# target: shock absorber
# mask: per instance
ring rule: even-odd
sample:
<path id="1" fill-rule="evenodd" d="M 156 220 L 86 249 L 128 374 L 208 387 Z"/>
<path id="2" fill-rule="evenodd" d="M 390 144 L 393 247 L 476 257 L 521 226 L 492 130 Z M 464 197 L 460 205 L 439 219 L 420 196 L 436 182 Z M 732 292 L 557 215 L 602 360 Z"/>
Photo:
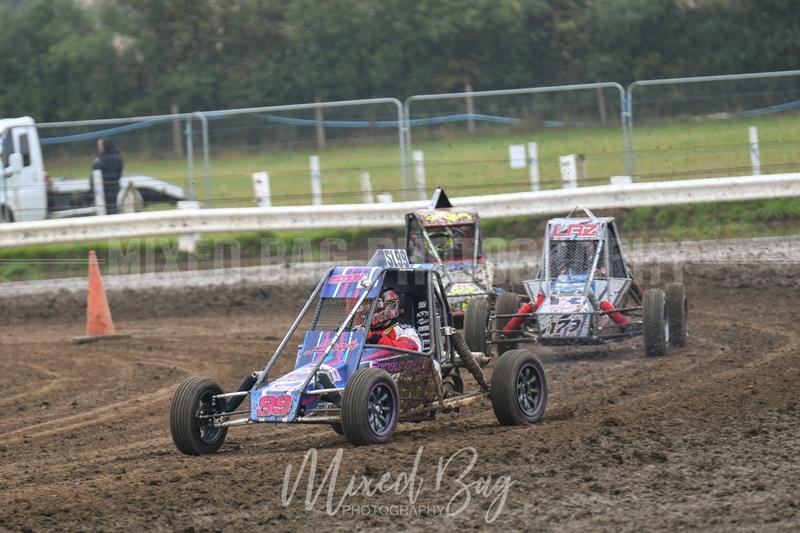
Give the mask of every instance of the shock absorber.
<path id="1" fill-rule="evenodd" d="M 474 355 L 461 335 L 457 331 L 453 331 L 450 335 L 453 342 L 454 347 L 465 367 L 473 376 L 481 388 L 482 389 L 488 388 L 484 375 Z"/>
<path id="2" fill-rule="evenodd" d="M 545 298 L 545 295 L 541 292 L 539 292 L 534 303 L 525 303 L 516 311 L 515 315 L 528 315 L 533 312 L 541 305 Z M 507 335 L 511 335 L 518 329 L 521 327 L 527 318 L 526 316 L 515 316 L 510 319 L 503 328 L 502 332 Z"/>
<path id="3" fill-rule="evenodd" d="M 258 372 L 254 372 L 247 376 L 238 388 L 236 392 L 246 392 L 250 390 L 256 382 L 258 376 Z M 231 397 L 229 403 L 226 404 L 226 412 L 229 413 L 235 411 L 240 406 L 244 399 L 244 395 L 240 396 Z"/>

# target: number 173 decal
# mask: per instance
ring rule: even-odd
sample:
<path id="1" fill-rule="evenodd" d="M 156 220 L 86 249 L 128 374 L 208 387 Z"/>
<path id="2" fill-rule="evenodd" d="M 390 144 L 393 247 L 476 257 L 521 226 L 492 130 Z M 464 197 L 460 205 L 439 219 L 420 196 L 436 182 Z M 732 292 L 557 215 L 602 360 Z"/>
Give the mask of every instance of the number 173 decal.
<path id="1" fill-rule="evenodd" d="M 572 316 L 566 315 L 550 322 L 547 328 L 547 334 L 553 336 L 568 336 L 578 331 L 582 324 L 584 319 L 584 316 Z"/>

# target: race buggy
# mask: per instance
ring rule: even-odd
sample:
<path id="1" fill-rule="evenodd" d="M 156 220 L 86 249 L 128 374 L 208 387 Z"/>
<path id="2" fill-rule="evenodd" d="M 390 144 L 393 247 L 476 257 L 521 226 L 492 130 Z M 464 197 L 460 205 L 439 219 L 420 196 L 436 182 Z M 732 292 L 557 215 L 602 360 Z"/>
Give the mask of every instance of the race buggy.
<path id="1" fill-rule="evenodd" d="M 499 295 L 493 313 L 487 300 L 476 300 L 468 307 L 465 319 L 464 337 L 471 349 L 488 353 L 494 343 L 498 356 L 525 343 L 538 343 L 542 345 L 595 345 L 643 335 L 645 351 L 648 356 L 664 356 L 669 346 L 685 346 L 687 342 L 688 301 L 682 283 L 668 283 L 664 289 L 654 288 L 642 291 L 625 259 L 614 219 L 610 217 L 597 217 L 587 209 L 582 209 L 586 217 L 574 217 L 575 209 L 567 217 L 548 220 L 537 278 L 523 282 L 528 299 L 510 292 Z"/>
<path id="2" fill-rule="evenodd" d="M 520 350 L 506 354 L 494 370 L 491 385 L 485 380 L 481 367 L 490 361 L 483 353 L 472 353 L 459 333 L 455 330 L 441 278 L 431 265 L 411 265 L 404 250 L 379 250 L 366 267 L 333 267 L 325 273 L 265 367 L 247 376 L 236 391 L 226 393 L 213 379 L 189 378 L 179 385 L 172 400 L 170 415 L 171 436 L 179 451 L 192 455 L 214 453 L 223 443 L 229 427 L 262 423 L 327 424 L 355 445 L 383 443 L 391 438 L 399 421 L 432 420 L 436 413 L 453 411 L 488 397 L 498 421 L 505 426 L 536 422 L 543 416 L 547 400 L 547 384 L 543 366 L 533 354 Z M 399 298 L 400 319 L 416 329 L 422 347 L 418 351 L 367 343 L 370 325 L 381 295 L 388 287 Z M 285 375 L 272 377 L 273 368 L 293 338 L 298 340 L 303 339 L 296 351 L 294 369 Z M 460 369 L 467 369 L 478 386 L 466 391 Z M 237 410 L 248 395 L 249 408 Z"/>
<path id="3" fill-rule="evenodd" d="M 461 327 L 465 311 L 470 301 L 477 297 L 486 297 L 493 301 L 496 295 L 494 285 L 494 265 L 482 255 L 480 227 L 478 212 L 471 210 L 454 208 L 442 188 L 437 188 L 432 198 L 429 209 L 421 210 L 406 214 L 406 250 L 413 263 L 432 263 L 444 279 L 445 291 L 457 327 Z"/>

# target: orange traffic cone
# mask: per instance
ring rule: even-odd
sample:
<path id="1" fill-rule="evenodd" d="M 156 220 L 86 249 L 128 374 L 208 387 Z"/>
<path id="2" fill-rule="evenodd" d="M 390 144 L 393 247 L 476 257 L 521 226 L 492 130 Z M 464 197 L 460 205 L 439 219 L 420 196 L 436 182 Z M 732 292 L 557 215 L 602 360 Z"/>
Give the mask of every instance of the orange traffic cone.
<path id="1" fill-rule="evenodd" d="M 87 320 L 86 335 L 73 337 L 73 342 L 79 344 L 102 340 L 126 338 L 130 335 L 118 335 L 113 324 L 100 270 L 95 250 L 90 250 L 89 255 L 87 310 Z"/>

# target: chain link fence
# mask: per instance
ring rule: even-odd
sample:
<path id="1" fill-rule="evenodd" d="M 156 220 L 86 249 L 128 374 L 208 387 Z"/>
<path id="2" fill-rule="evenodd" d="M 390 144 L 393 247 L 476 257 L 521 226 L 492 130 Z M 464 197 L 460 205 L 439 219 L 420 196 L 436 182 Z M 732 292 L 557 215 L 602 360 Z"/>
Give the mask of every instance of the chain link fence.
<path id="1" fill-rule="evenodd" d="M 95 151 L 96 138 L 111 138 L 123 155 L 126 173 L 152 176 L 185 187 L 190 197 L 202 200 L 209 207 L 254 206 L 255 202 L 252 172 L 269 171 L 271 205 L 307 204 L 313 196 L 311 156 L 318 157 L 322 202 L 327 203 L 359 202 L 364 198 L 362 174 L 368 173 L 373 194 L 399 192 L 405 170 L 402 106 L 399 101 L 390 98 L 339 102 L 329 102 L 94 121 L 40 124 L 44 157 L 51 176 L 88 177 Z"/>
<path id="2" fill-rule="evenodd" d="M 576 155 L 577 182 L 582 185 L 608 183 L 609 176 L 624 174 L 627 126 L 622 117 L 624 94 L 623 87 L 613 82 L 580 85 L 412 96 L 405 103 L 409 126 L 409 151 L 424 161 L 426 183 L 445 186 L 461 195 L 557 188 L 562 186 L 561 156 Z M 414 168 L 416 178 L 420 170 Z"/>
<path id="3" fill-rule="evenodd" d="M 211 207 L 256 206 L 252 172 L 269 172 L 269 202 L 272 206 L 427 198 L 438 184 L 457 195 L 484 194 L 609 183 L 610 176 L 626 175 L 642 181 L 756 174 L 754 149 L 758 158 L 758 173 L 800 171 L 800 71 L 637 81 L 625 90 L 617 82 L 412 96 L 403 104 L 393 98 L 331 102 L 87 121 L 39 124 L 45 162 L 49 175 L 87 178 L 95 155 L 96 138 L 111 138 L 123 155 L 127 174 L 152 176 L 184 187 L 190 196 Z M 756 126 L 757 144 L 752 143 L 750 126 Z"/>
<path id="4" fill-rule="evenodd" d="M 628 87 L 627 93 L 632 109 L 629 127 L 634 134 L 636 163 L 635 172 L 639 180 L 655 180 L 745 175 L 763 173 L 795 172 L 800 170 L 800 77 L 800 70 L 762 73 L 636 81 Z"/>

